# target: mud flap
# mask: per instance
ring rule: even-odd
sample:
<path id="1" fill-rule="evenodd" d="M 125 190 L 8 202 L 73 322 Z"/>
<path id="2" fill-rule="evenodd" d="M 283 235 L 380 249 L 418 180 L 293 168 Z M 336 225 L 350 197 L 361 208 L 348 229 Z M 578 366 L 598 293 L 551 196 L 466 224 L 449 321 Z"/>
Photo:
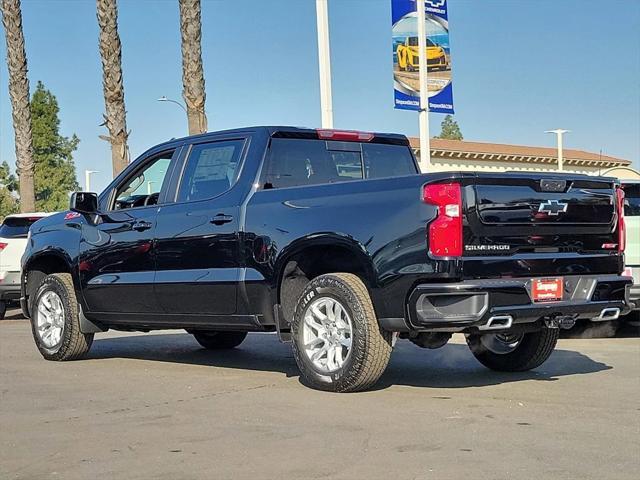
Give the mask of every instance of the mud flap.
<path id="1" fill-rule="evenodd" d="M 84 334 L 103 332 L 107 331 L 108 329 L 101 326 L 97 324 L 86 318 L 82 311 L 82 307 L 80 305 L 78 315 L 79 317 L 80 331 Z"/>
<path id="2" fill-rule="evenodd" d="M 292 343 L 291 331 L 291 327 L 284 317 L 282 310 L 281 304 L 277 304 L 273 306 L 274 310 L 274 316 L 276 327 L 277 332 L 279 340 L 284 343 Z"/>

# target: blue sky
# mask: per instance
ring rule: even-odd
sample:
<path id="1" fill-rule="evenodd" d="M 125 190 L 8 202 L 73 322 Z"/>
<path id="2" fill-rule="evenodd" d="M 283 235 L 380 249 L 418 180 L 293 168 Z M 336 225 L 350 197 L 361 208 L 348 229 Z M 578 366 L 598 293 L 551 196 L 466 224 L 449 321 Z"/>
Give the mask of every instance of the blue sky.
<path id="1" fill-rule="evenodd" d="M 640 159 L 640 2 L 633 0 L 449 0 L 456 117 L 467 140 L 554 146 L 554 137 L 542 132 L 555 128 L 571 129 L 565 140 L 567 148 L 578 148 L 631 159 L 638 168 Z M 314 0 L 203 0 L 203 52 L 210 131 L 254 124 L 286 124 L 319 127 L 320 117 Z M 39 79 L 59 98 L 63 135 L 75 133 L 82 139 L 75 157 L 79 181 L 83 182 L 85 168 L 101 171 L 92 179 L 95 190 L 106 186 L 111 176 L 109 145 L 97 137 L 107 131 L 100 125 L 104 110 L 94 0 L 23 0 L 23 20 L 32 89 Z M 417 114 L 393 109 L 390 0 L 329 0 L 335 127 L 418 134 Z M 181 100 L 180 44 L 177 0 L 120 0 L 119 5 L 119 30 L 122 38 L 125 93 L 132 158 L 156 143 L 186 134 L 186 116 L 178 106 L 155 101 L 162 95 Z M 13 164 L 15 158 L 2 31 L 0 75 L 0 159 Z M 442 115 L 431 114 L 432 134 L 438 134 Z"/>

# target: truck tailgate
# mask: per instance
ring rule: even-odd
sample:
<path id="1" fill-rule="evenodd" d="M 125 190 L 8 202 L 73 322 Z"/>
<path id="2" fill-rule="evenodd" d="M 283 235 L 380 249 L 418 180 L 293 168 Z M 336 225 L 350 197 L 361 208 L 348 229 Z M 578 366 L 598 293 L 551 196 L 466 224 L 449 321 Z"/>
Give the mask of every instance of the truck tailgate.
<path id="1" fill-rule="evenodd" d="M 468 178 L 463 182 L 466 213 L 463 234 L 465 276 L 479 277 L 506 276 L 525 276 L 580 273 L 612 273 L 620 271 L 621 257 L 618 251 L 618 216 L 616 204 L 616 185 L 614 179 L 579 175 L 561 175 L 547 174 L 536 178 L 524 173 L 505 173 L 501 174 L 476 174 L 472 180 Z M 482 271 L 481 264 L 487 269 Z"/>

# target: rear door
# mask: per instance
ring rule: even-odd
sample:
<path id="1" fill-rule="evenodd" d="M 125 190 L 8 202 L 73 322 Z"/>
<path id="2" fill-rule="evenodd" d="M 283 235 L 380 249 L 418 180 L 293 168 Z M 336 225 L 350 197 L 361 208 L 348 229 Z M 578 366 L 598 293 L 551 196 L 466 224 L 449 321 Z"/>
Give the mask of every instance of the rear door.
<path id="1" fill-rule="evenodd" d="M 183 317 L 187 315 L 233 315 L 236 311 L 237 284 L 240 278 L 239 229 L 239 208 L 242 196 L 236 185 L 248 139 L 236 136 L 191 145 L 189 149 L 175 196 L 175 203 L 164 206 L 159 211 L 156 234 L 157 272 L 155 283 L 155 290 L 164 313 Z"/>
<path id="2" fill-rule="evenodd" d="M 94 222 L 83 222 L 80 249 L 79 270 L 84 297 L 89 310 L 96 313 L 112 314 L 117 313 L 155 314 L 161 312 L 154 290 L 155 268 L 154 240 L 156 229 L 156 219 L 159 206 L 164 200 L 161 196 L 166 187 L 171 169 L 178 155 L 176 148 L 148 156 L 142 161 L 113 188 L 104 210 L 96 217 Z M 118 316 L 123 321 L 126 317 Z"/>

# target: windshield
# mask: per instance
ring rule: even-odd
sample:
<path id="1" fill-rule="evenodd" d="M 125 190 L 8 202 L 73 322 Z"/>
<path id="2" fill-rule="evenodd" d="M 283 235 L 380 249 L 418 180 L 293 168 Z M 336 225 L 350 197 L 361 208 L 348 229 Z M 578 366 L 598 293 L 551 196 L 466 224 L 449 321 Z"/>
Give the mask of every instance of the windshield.
<path id="1" fill-rule="evenodd" d="M 31 225 L 42 217 L 6 217 L 0 227 L 0 237 L 7 238 L 26 238 Z"/>
<path id="2" fill-rule="evenodd" d="M 408 46 L 416 47 L 420 46 L 418 44 L 418 37 L 410 37 L 406 40 L 408 41 Z M 438 46 L 428 38 L 427 37 L 426 42 L 427 47 L 433 47 Z"/>

